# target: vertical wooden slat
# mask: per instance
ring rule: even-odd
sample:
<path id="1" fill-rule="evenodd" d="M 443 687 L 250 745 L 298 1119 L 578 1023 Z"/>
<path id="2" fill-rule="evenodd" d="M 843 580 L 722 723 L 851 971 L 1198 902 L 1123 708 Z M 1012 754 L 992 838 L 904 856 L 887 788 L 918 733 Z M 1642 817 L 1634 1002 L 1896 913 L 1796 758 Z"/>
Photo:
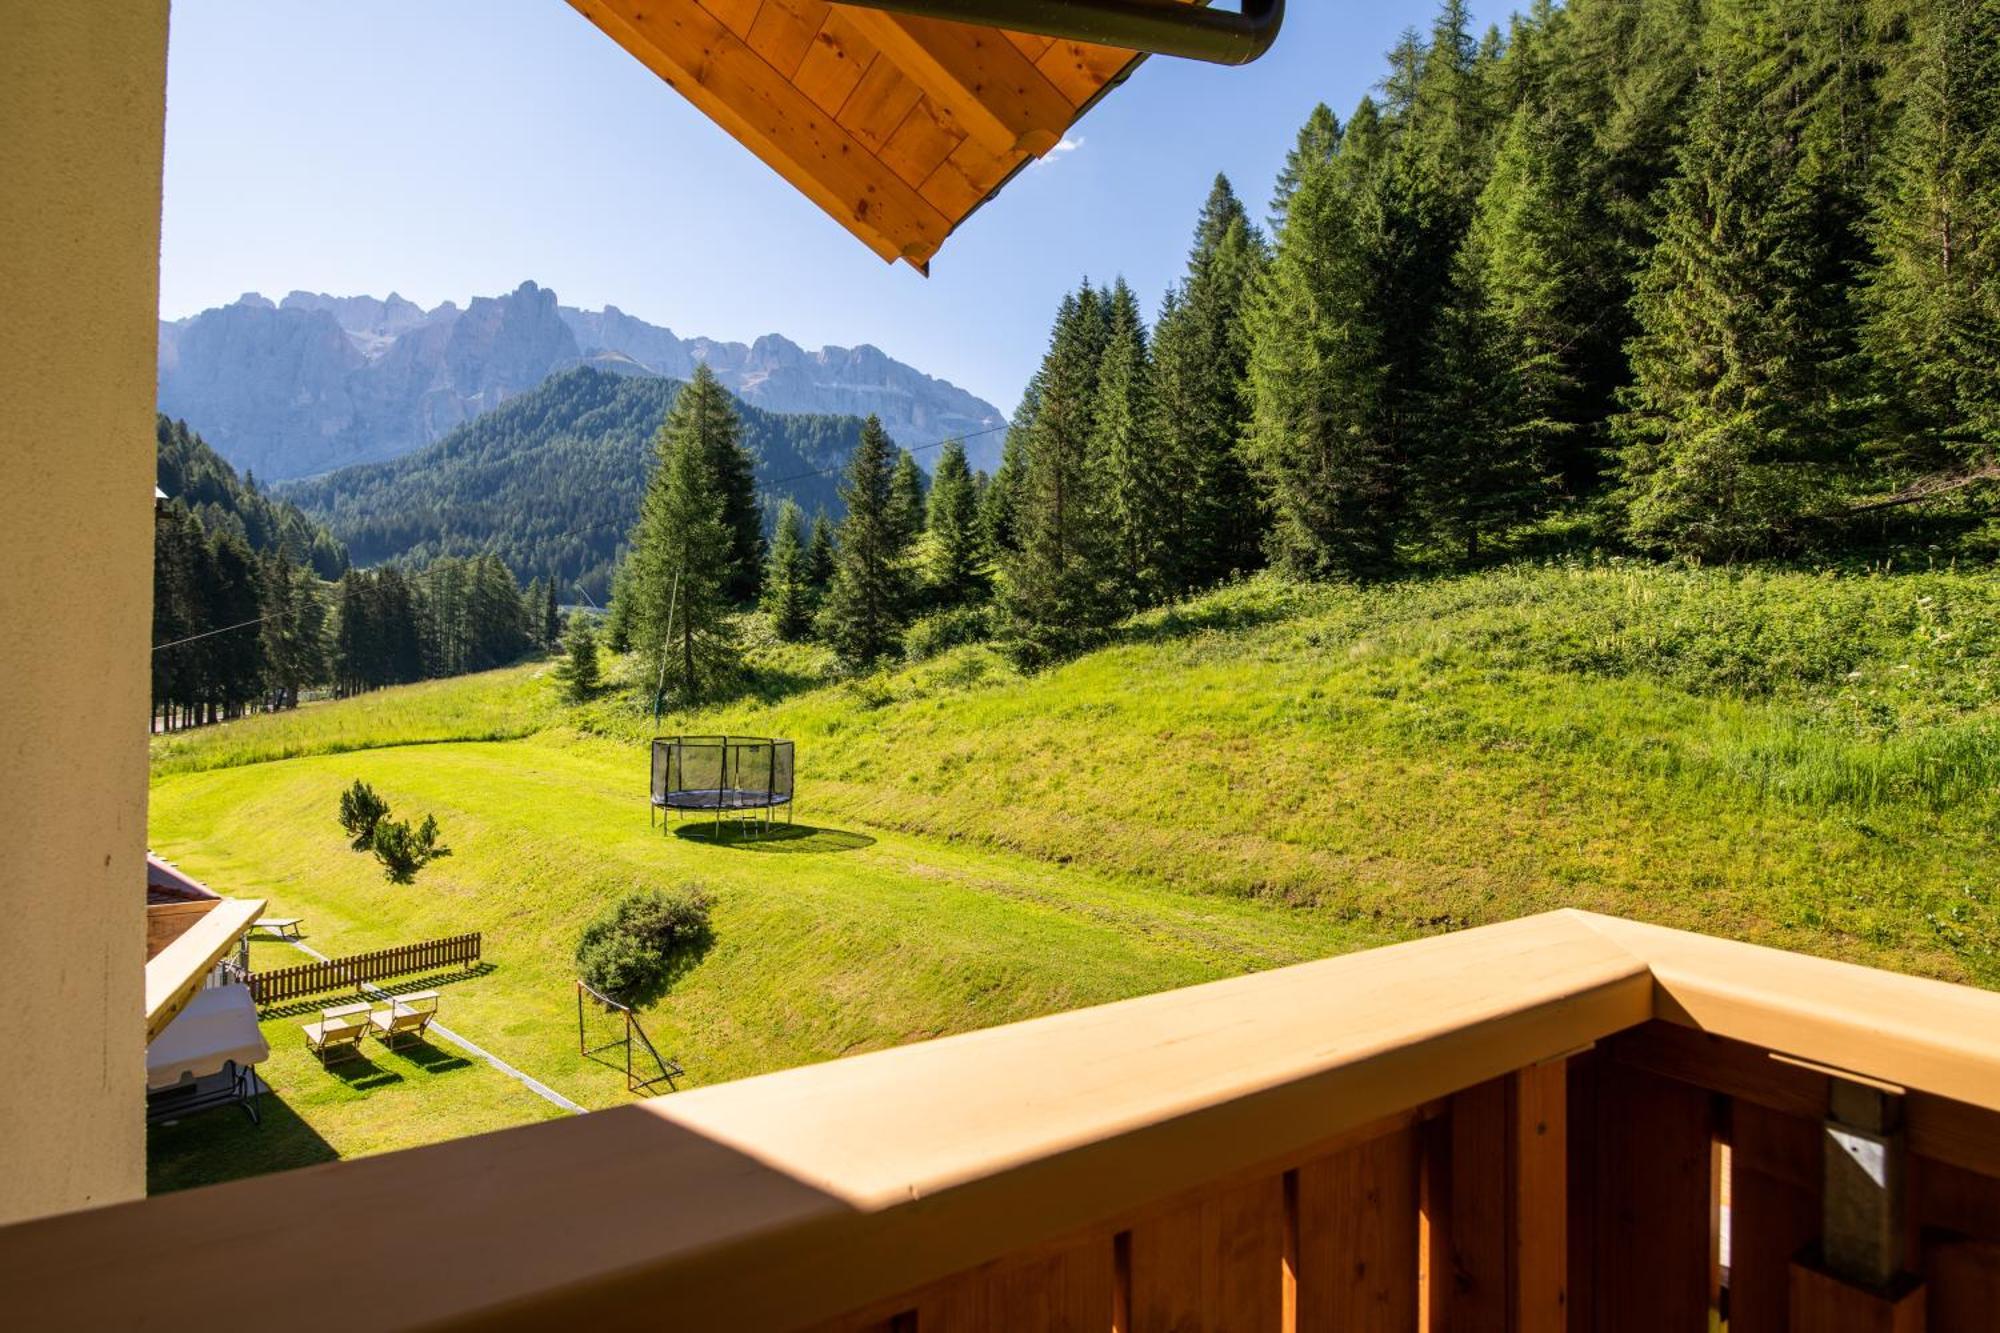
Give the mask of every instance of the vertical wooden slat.
<path id="1" fill-rule="evenodd" d="M 1017 1265 L 1003 1265 L 985 1279 L 985 1329 L 1019 1330 L 1023 1333 L 1101 1333 L 1110 1326 L 1112 1314 L 1113 1247 L 1110 1239 L 1093 1239 Z"/>
<path id="2" fill-rule="evenodd" d="M 1510 1130 L 1512 1141 L 1513 1330 L 1517 1333 L 1565 1333 L 1567 1310 L 1568 1231 L 1567 1220 L 1567 1061 L 1555 1061 L 1516 1072 L 1511 1078 Z"/>
<path id="3" fill-rule="evenodd" d="M 1927 1286 L 1929 1333 L 1987 1333 L 2000 1323 L 2000 1244 L 1966 1241 L 1944 1241 L 1927 1246 L 1924 1275 Z"/>
<path id="4" fill-rule="evenodd" d="M 1609 1059 L 1599 1066 L 1595 1120 L 1594 1312 L 1597 1333 L 1708 1333 L 1715 1251 L 1715 1119 L 1713 1094 Z"/>
<path id="5" fill-rule="evenodd" d="M 1417 1126 L 1410 1126 L 1338 1153 L 1306 1163 L 1298 1169 L 1298 1329 L 1305 1330 L 1375 1330 L 1398 1333 L 1418 1327 L 1418 1247 Z"/>
<path id="6" fill-rule="evenodd" d="M 1606 1058 L 1601 1048 L 1567 1060 L 1568 1151 L 1567 1214 L 1568 1228 L 1568 1333 L 1594 1333 L 1597 1326 L 1595 1296 L 1598 1096 L 1600 1073 Z"/>
<path id="7" fill-rule="evenodd" d="M 1423 1142 L 1423 1207 L 1426 1215 L 1425 1302 L 1426 1328 L 1435 1333 L 1506 1333 L 1510 1310 L 1509 1083 L 1504 1076 L 1451 1096 L 1446 1115 L 1428 1126 Z"/>
<path id="8" fill-rule="evenodd" d="M 1791 1261 L 1818 1236 L 1823 1176 L 1821 1169 L 1821 1124 L 1738 1099 L 1731 1104 L 1729 1308 L 1731 1333 L 1785 1333 L 1789 1328 L 1788 1298 Z"/>
<path id="9" fill-rule="evenodd" d="M 1146 1219 L 1131 1229 L 1131 1312 L 1133 1333 L 1203 1333 L 1203 1208 L 1195 1202 Z"/>
<path id="10" fill-rule="evenodd" d="M 1205 1285 L 1205 1327 L 1222 1333 L 1283 1333 L 1283 1306 L 1286 1217 L 1283 1175 L 1273 1175 L 1265 1179 L 1225 1190 L 1204 1206 L 1208 1253 L 1212 1261 Z"/>

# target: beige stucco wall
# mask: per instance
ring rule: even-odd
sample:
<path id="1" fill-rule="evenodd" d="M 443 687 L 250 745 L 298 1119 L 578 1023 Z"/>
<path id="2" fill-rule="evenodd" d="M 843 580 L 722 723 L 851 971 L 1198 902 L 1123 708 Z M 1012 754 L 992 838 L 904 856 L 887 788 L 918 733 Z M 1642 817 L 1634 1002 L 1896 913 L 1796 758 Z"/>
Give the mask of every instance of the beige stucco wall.
<path id="1" fill-rule="evenodd" d="M 0 884 L 0 1222 L 131 1198 L 144 1193 L 143 1070 L 144 869 L 151 578 L 152 447 L 167 19 L 167 0 L 120 0 L 114 4 L 0 0 L 0 506 L 0 810 L 6 813 Z"/>

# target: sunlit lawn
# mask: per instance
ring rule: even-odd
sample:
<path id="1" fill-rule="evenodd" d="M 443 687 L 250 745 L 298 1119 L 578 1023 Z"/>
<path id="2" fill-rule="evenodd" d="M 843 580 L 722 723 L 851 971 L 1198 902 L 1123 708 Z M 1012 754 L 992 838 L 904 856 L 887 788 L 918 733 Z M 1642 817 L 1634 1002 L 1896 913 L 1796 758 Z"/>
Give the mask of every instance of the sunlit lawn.
<path id="1" fill-rule="evenodd" d="M 314 947 L 334 955 L 480 929 L 491 971 L 446 985 L 442 1020 L 587 1107 L 625 1099 L 622 1074 L 578 1056 L 570 958 L 581 926 L 627 887 L 700 880 L 716 895 L 714 945 L 645 1016 L 656 1043 L 702 1084 L 1568 904 L 1948 978 L 1996 985 L 1995 688 L 2000 592 L 1981 578 L 1836 580 L 1614 570 L 1515 571 L 1376 592 L 1255 585 L 1131 625 L 1113 647 L 1029 679 L 980 648 L 853 683 L 774 689 L 661 729 L 788 735 L 799 743 L 801 837 L 723 844 L 649 827 L 644 791 L 651 719 L 622 695 L 565 713 L 539 666 L 349 701 L 161 743 L 153 788 L 152 843 L 225 893 L 269 897 L 276 912 L 306 917 Z M 558 1112 L 487 1068 L 385 1067 L 402 1077 L 371 1089 L 319 1070 L 287 1024 L 274 1024 L 270 1082 L 334 1153 L 367 1152 Z M 395 887 L 334 823 L 338 791 L 358 777 L 373 783 L 404 816 L 436 815 L 455 854 Z M 296 1164 L 330 1150 L 247 1125 L 202 1133 L 261 1145 L 229 1161 Z M 156 1185 L 208 1177 L 217 1170 L 186 1135 L 156 1137 Z"/>

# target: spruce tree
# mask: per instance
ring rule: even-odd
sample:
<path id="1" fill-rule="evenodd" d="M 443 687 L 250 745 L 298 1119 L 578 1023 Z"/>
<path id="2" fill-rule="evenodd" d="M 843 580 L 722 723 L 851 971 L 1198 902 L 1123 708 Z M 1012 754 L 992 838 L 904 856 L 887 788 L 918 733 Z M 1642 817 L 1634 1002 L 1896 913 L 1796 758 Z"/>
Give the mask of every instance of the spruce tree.
<path id="1" fill-rule="evenodd" d="M 580 611 L 571 615 L 562 642 L 564 656 L 555 669 L 556 678 L 563 684 L 566 696 L 571 703 L 583 702 L 596 692 L 601 681 L 596 631 L 589 616 Z"/>
<path id="2" fill-rule="evenodd" d="M 1109 294 L 1111 336 L 1100 364 L 1090 453 L 1100 473 L 1104 513 L 1127 598 L 1134 603 L 1157 602 L 1171 588 L 1174 568 L 1169 540 L 1179 502 L 1169 491 L 1157 433 L 1159 418 L 1154 404 L 1152 360 L 1136 296 L 1120 277 Z"/>
<path id="3" fill-rule="evenodd" d="M 1246 443 L 1274 513 L 1269 543 L 1273 558 L 1298 576 L 1313 577 L 1372 575 L 1387 569 L 1395 546 L 1391 501 L 1395 467 L 1381 430 L 1381 312 L 1376 303 L 1377 281 L 1369 239 L 1375 227 L 1370 173 L 1345 160 L 1369 147 L 1351 131 L 1335 162 L 1311 166 L 1303 173 L 1289 206 L 1270 272 L 1252 308 L 1250 375 L 1252 413 Z M 1374 125 L 1372 104 L 1365 102 L 1353 125 Z"/>
<path id="4" fill-rule="evenodd" d="M 1250 343 L 1243 317 L 1248 297 L 1266 261 L 1263 237 L 1250 223 L 1226 178 L 1218 176 L 1199 218 L 1188 273 L 1178 289 L 1169 293 L 1155 326 L 1153 346 L 1155 429 L 1169 490 L 1180 505 L 1167 540 L 1176 560 L 1168 592 L 1198 588 L 1260 563 L 1263 513 L 1239 446 L 1249 415 L 1246 379 Z"/>
<path id="5" fill-rule="evenodd" d="M 810 632 L 812 617 L 812 591 L 808 582 L 803 513 L 795 502 L 788 498 L 781 504 L 770 549 L 763 589 L 763 606 L 771 619 L 773 631 L 781 640 L 794 641 L 804 638 Z"/>
<path id="6" fill-rule="evenodd" d="M 693 374 L 675 398 L 663 430 L 696 440 L 708 456 L 708 465 L 716 479 L 720 519 L 730 538 L 730 564 L 723 583 L 723 594 L 732 604 L 754 604 L 761 581 L 764 555 L 763 516 L 757 496 L 753 461 L 742 441 L 742 426 L 734 401 L 705 363 L 698 363 Z"/>
<path id="7" fill-rule="evenodd" d="M 1011 420 L 1003 441 L 1001 461 L 981 499 L 981 523 L 987 548 L 996 555 L 1017 549 L 1016 508 L 1020 479 L 1026 467 L 1028 435 L 1032 427 L 1039 387 L 1035 379 L 1031 379 Z"/>
<path id="8" fill-rule="evenodd" d="M 1865 343 L 1879 369 L 1880 426 L 1888 460 L 1903 477 L 1918 471 L 1981 466 L 2000 459 L 2000 205 L 2000 0 L 1940 0 L 1923 11 L 1917 30 L 1906 100 L 1886 149 L 1881 198 L 1868 230 L 1876 261 L 1864 291 Z"/>
<path id="9" fill-rule="evenodd" d="M 836 565 L 833 524 L 822 509 L 815 514 L 805 558 L 805 577 L 812 604 L 816 608 L 820 605 L 831 585 Z"/>
<path id="10" fill-rule="evenodd" d="M 1858 244 L 1857 205 L 1866 146 L 1852 107 L 1863 79 L 1858 0 L 1786 0 L 1765 10 L 1721 11 L 1712 23 L 1698 110 L 1681 155 L 1681 173 L 1668 188 L 1662 235 L 1640 280 L 1636 309 L 1641 331 L 1629 348 L 1635 379 L 1618 423 L 1627 535 L 1644 549 L 1711 560 L 1757 555 L 1794 538 L 1799 520 L 1829 506 L 1857 461 L 1851 419 L 1855 373 L 1850 258 Z"/>
<path id="11" fill-rule="evenodd" d="M 901 550 L 908 551 L 925 528 L 925 478 L 913 455 L 906 450 L 898 449 L 896 463 L 891 476 L 890 511 L 891 531 Z"/>
<path id="12" fill-rule="evenodd" d="M 656 712 L 670 696 L 684 706 L 709 695 L 737 666 L 737 652 L 729 614 L 741 545 L 727 520 L 726 483 L 717 466 L 717 433 L 725 429 L 714 397 L 721 389 L 707 376 L 713 394 L 698 389 L 705 377 L 699 375 L 681 392 L 655 443 L 657 460 L 642 502 L 623 573 L 622 631 L 640 657 L 644 681 Z"/>
<path id="13" fill-rule="evenodd" d="M 940 606 L 956 606 L 981 600 L 986 592 L 986 554 L 977 491 L 962 442 L 953 439 L 944 445 L 932 481 L 927 518 L 929 539 L 924 572 L 928 598 Z"/>
<path id="14" fill-rule="evenodd" d="M 552 649 L 557 646 L 562 633 L 562 624 L 557 595 L 557 578 L 552 575 L 544 585 L 541 599 L 529 605 L 539 607 L 539 632 L 537 636 L 541 643 Z"/>
<path id="15" fill-rule="evenodd" d="M 819 618 L 820 633 L 850 668 L 866 667 L 896 650 L 909 603 L 907 566 L 893 511 L 894 448 L 877 418 L 872 415 L 865 422 L 840 493 L 847 512 L 840 526 L 832 583 Z"/>
<path id="16" fill-rule="evenodd" d="M 1099 370 L 1107 328 L 1099 294 L 1086 282 L 1077 293 L 1065 296 L 1039 377 L 1039 397 L 1015 500 L 1015 530 L 1018 547 L 1001 558 L 1004 577 L 1002 601 L 1012 653 L 1025 664 L 1038 665 L 1088 646 L 1117 618 L 1121 600 L 1115 558 L 1101 498 L 1101 479 L 1092 452 Z"/>
<path id="17" fill-rule="evenodd" d="M 1294 146 L 1288 153 L 1275 185 L 1268 223 L 1273 236 L 1282 228 L 1290 200 L 1308 169 L 1315 165 L 1330 162 L 1338 149 L 1342 132 L 1338 119 L 1324 102 L 1315 105 L 1299 132 Z"/>

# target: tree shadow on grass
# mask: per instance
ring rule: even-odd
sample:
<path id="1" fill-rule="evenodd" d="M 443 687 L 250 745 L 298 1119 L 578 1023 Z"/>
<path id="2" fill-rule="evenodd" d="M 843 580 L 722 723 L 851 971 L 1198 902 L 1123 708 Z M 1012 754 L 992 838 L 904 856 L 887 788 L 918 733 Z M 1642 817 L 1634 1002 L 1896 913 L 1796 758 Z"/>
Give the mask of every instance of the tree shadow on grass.
<path id="1" fill-rule="evenodd" d="M 874 845 L 876 840 L 868 835 L 851 831 L 796 824 L 748 825 L 724 819 L 719 826 L 713 821 L 693 821 L 680 824 L 673 829 L 674 836 L 688 842 L 747 852 L 805 854 L 855 851 Z"/>

